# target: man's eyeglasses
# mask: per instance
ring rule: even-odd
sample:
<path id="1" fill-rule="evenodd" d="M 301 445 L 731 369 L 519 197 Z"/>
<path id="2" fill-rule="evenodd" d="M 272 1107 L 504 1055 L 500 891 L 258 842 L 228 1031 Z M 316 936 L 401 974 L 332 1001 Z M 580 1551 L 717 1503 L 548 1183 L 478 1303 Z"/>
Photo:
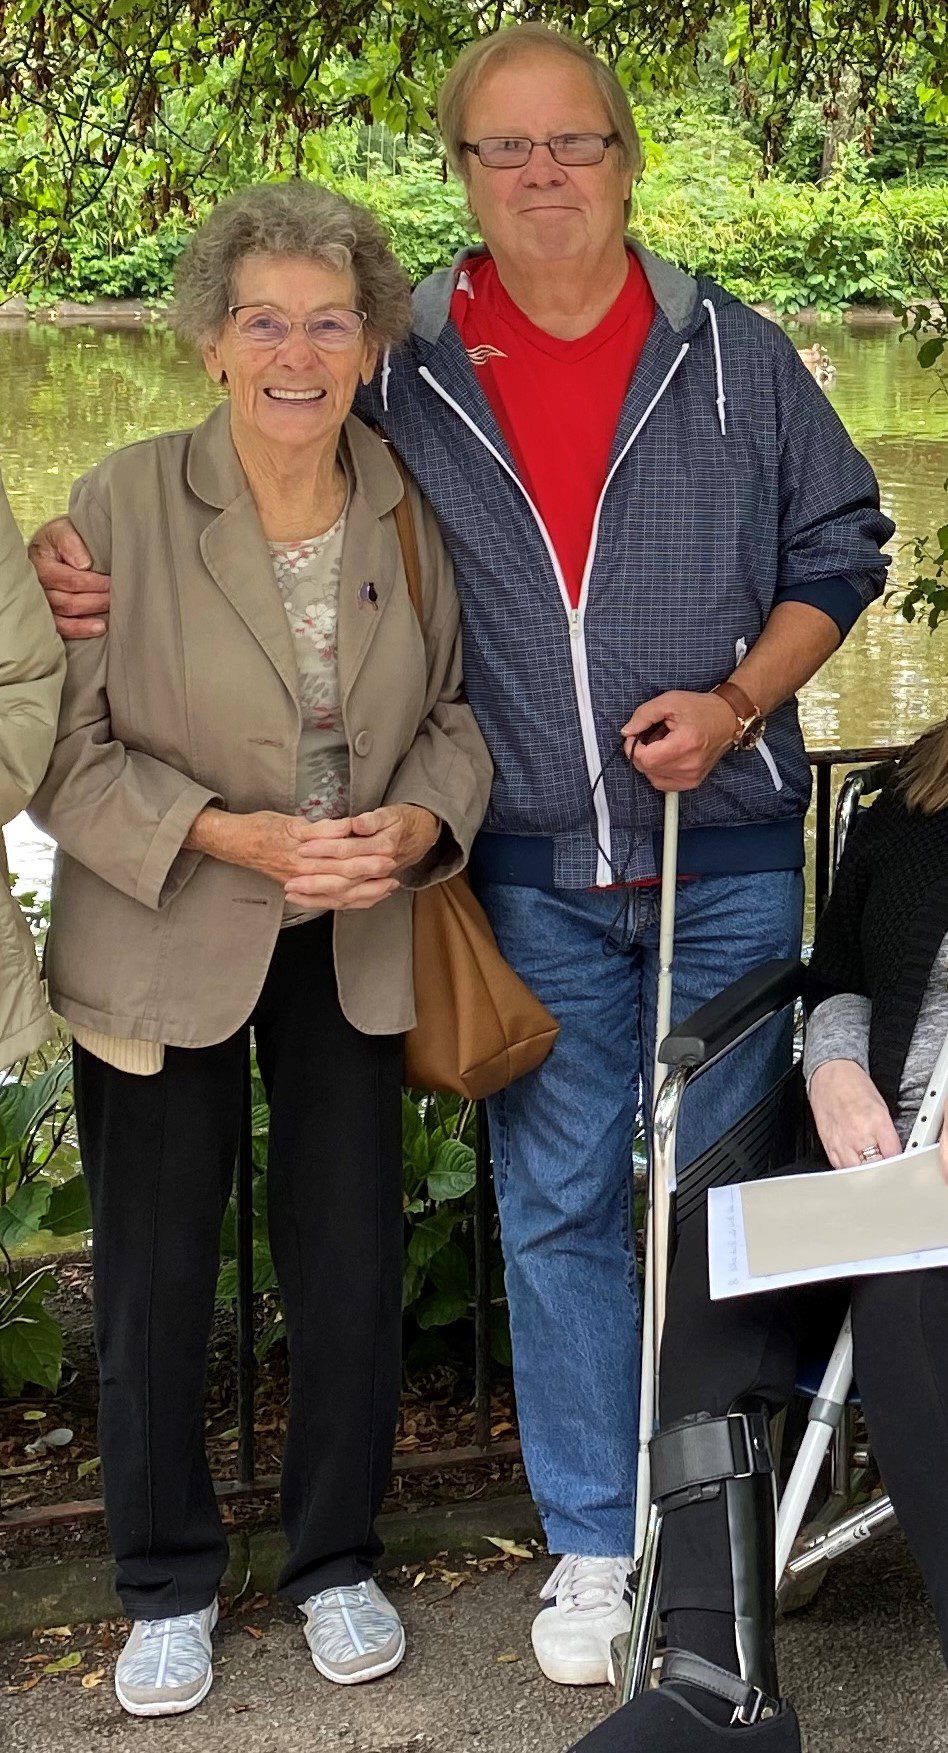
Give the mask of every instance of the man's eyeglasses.
<path id="1" fill-rule="evenodd" d="M 559 134 L 546 140 L 534 140 L 528 137 L 486 137 L 476 142 L 460 142 L 462 150 L 476 156 L 486 168 L 521 168 L 527 165 L 536 146 L 546 146 L 555 162 L 562 166 L 587 166 L 602 163 L 607 148 L 617 143 L 620 137 L 616 131 L 606 136 L 592 133 Z"/>
<path id="2" fill-rule="evenodd" d="M 367 312 L 343 308 L 331 308 L 312 313 L 300 322 L 293 321 L 278 309 L 265 305 L 229 306 L 229 313 L 242 340 L 260 347 L 274 348 L 282 344 L 297 326 L 303 328 L 312 346 L 330 351 L 341 350 L 352 344 L 360 333 L 367 319 Z"/>

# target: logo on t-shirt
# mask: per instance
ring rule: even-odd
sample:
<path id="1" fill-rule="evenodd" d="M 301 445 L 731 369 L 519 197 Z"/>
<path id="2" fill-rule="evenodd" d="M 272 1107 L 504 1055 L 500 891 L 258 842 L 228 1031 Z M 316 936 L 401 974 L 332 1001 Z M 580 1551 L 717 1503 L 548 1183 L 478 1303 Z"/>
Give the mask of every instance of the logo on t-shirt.
<path id="1" fill-rule="evenodd" d="M 493 358 L 508 358 L 507 354 L 500 349 L 490 344 L 483 343 L 466 349 L 468 357 L 475 366 L 484 366 Z"/>

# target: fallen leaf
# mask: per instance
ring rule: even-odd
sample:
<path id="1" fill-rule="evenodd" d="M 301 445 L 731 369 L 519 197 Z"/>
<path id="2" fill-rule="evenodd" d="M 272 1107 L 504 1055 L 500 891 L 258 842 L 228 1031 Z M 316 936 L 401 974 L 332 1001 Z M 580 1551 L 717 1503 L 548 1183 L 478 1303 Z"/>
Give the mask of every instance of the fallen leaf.
<path id="1" fill-rule="evenodd" d="M 71 1638 L 74 1630 L 71 1626 L 64 1625 L 55 1627 L 39 1628 L 32 1634 L 42 1639 L 49 1638 L 62 1640 Z"/>
<path id="2" fill-rule="evenodd" d="M 92 1689 L 100 1685 L 107 1671 L 103 1668 L 94 1670 L 84 1675 L 81 1680 L 81 1686 L 86 1689 Z"/>
<path id="3" fill-rule="evenodd" d="M 44 1670 L 45 1674 L 52 1674 L 74 1670 L 82 1664 L 84 1658 L 81 1651 L 73 1651 L 53 1662 L 47 1664 Z"/>
<path id="4" fill-rule="evenodd" d="M 524 1559 L 532 1559 L 535 1555 L 530 1549 L 518 1544 L 512 1540 L 499 1537 L 487 1536 L 488 1542 L 501 1550 L 506 1556 Z"/>
<path id="5" fill-rule="evenodd" d="M 5 1690 L 9 1694 L 25 1693 L 32 1689 L 39 1684 L 42 1676 L 36 1675 L 21 1683 L 8 1685 Z"/>
<path id="6" fill-rule="evenodd" d="M 96 1456 L 85 1460 L 80 1463 L 77 1469 L 77 1480 L 82 1479 L 98 1469 L 101 1466 L 100 1457 Z"/>
<path id="7" fill-rule="evenodd" d="M 424 1582 L 427 1573 L 423 1570 L 418 1572 L 413 1581 L 412 1587 L 416 1588 Z"/>
<path id="8" fill-rule="evenodd" d="M 242 1629 L 253 1639 L 258 1640 L 263 1637 L 263 1631 L 256 1627 L 251 1625 L 245 1625 Z"/>
<path id="9" fill-rule="evenodd" d="M 44 1422 L 48 1414 L 41 1410 L 28 1410 L 23 1415 L 24 1421 L 29 1422 Z"/>
<path id="10" fill-rule="evenodd" d="M 497 1663 L 503 1664 L 516 1663 L 521 1659 L 516 1652 L 506 1652 L 497 1655 L 495 1659 Z"/>

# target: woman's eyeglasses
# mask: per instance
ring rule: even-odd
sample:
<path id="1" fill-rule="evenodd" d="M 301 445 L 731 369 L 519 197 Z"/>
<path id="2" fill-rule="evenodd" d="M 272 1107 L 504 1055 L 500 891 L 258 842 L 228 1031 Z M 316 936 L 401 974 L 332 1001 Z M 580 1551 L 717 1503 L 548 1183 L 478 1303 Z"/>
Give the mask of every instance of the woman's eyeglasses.
<path id="1" fill-rule="evenodd" d="M 606 136 L 590 133 L 561 134 L 545 140 L 536 141 L 528 137 L 486 137 L 474 143 L 461 142 L 461 149 L 476 156 L 486 168 L 521 168 L 527 165 L 535 147 L 546 146 L 555 162 L 563 166 L 587 166 L 602 163 L 607 148 L 617 143 L 619 139 L 618 133 L 614 132 Z"/>
<path id="2" fill-rule="evenodd" d="M 333 308 L 311 313 L 308 317 L 297 323 L 276 308 L 265 305 L 229 306 L 229 311 L 241 339 L 256 346 L 273 348 L 282 344 L 296 327 L 301 327 L 314 347 L 331 351 L 343 349 L 352 344 L 362 330 L 367 318 L 367 312 L 343 308 Z"/>

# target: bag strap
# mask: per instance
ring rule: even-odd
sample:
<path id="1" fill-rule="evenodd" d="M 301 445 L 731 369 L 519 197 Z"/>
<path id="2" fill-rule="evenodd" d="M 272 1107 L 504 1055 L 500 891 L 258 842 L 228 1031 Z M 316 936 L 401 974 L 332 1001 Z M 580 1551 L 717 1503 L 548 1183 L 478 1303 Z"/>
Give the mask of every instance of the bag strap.
<path id="1" fill-rule="evenodd" d="M 400 474 L 403 487 L 403 495 L 394 508 L 394 516 L 406 577 L 409 597 L 420 626 L 424 629 L 421 592 L 421 566 L 414 520 L 408 493 L 408 473 L 396 451 L 390 447 L 390 454 Z"/>

